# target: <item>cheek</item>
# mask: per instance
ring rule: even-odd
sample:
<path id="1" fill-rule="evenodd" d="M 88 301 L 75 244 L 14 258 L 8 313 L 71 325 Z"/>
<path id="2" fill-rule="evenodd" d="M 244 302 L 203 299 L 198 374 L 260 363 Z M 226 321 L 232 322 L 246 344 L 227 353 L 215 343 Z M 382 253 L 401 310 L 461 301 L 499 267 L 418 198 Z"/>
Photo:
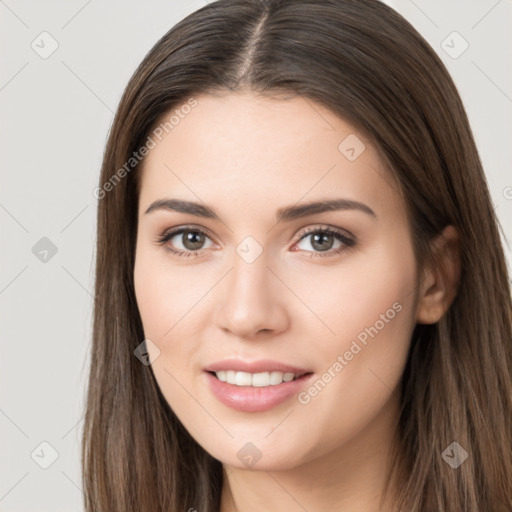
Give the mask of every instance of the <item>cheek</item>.
<path id="1" fill-rule="evenodd" d="M 185 345 L 177 340 L 185 338 L 180 334 L 187 321 L 186 312 L 192 307 L 187 305 L 189 301 L 185 292 L 183 280 L 175 269 L 165 264 L 165 258 L 160 258 L 150 248 L 138 247 L 134 269 L 134 283 L 136 299 L 143 327 L 145 339 L 151 340 L 146 346 L 152 363 L 151 368 L 160 389 L 166 400 L 172 408 L 186 408 L 186 397 L 178 383 L 183 382 L 183 376 L 190 372 L 188 367 L 192 354 L 195 349 L 190 339 Z M 194 288 L 189 282 L 188 288 Z"/>
<path id="2" fill-rule="evenodd" d="M 334 438 L 341 439 L 362 428 L 384 407 L 399 383 L 406 363 L 412 332 L 415 324 L 416 268 L 412 247 L 402 240 L 400 244 L 387 243 L 372 249 L 371 259 L 362 258 L 330 285 L 339 291 L 323 317 L 336 334 L 315 341 L 314 351 L 321 356 L 322 364 L 319 379 L 298 398 L 304 408 L 303 414 L 329 418 L 323 426 Z M 351 419 L 349 425 L 347 413 Z"/>
<path id="3" fill-rule="evenodd" d="M 302 336 L 323 360 L 324 365 L 332 361 L 333 357 L 350 349 L 355 339 L 364 348 L 370 347 L 370 341 L 375 340 L 372 353 L 378 358 L 385 355 L 387 360 L 391 358 L 389 351 L 402 348 L 407 349 L 410 333 L 414 325 L 414 310 L 417 284 L 415 259 L 412 245 L 405 230 L 388 232 L 372 243 L 371 247 L 359 249 L 344 256 L 336 266 L 311 266 L 307 273 L 292 267 L 282 273 L 284 281 L 291 284 L 294 292 L 314 315 L 305 310 L 304 319 L 301 324 L 304 331 L 313 332 L 313 328 L 320 333 L 313 336 Z M 295 322 L 302 322 L 296 315 Z"/>
<path id="4" fill-rule="evenodd" d="M 164 327 L 165 311 L 170 306 L 166 303 L 171 300 L 172 293 L 163 294 L 165 287 L 165 276 L 156 265 L 150 263 L 149 255 L 142 249 L 137 249 L 134 271 L 134 283 L 136 300 L 144 329 L 144 333 L 147 338 L 155 339 L 161 336 Z"/>
<path id="5" fill-rule="evenodd" d="M 346 276 L 345 286 L 341 288 L 343 313 L 339 315 L 336 327 L 342 333 L 340 350 L 349 351 L 346 356 L 365 366 L 368 372 L 381 370 L 386 374 L 392 371 L 394 377 L 404 363 L 413 327 L 415 323 L 414 319 L 416 280 L 416 266 L 412 246 L 406 242 L 406 238 L 397 237 L 394 244 L 388 240 L 372 250 L 371 259 L 361 259 Z M 357 358 L 349 353 L 357 353 Z M 358 353 L 358 344 L 361 349 Z"/>
<path id="6" fill-rule="evenodd" d="M 392 405 L 399 395 L 399 386 L 407 358 L 414 321 L 412 321 L 414 309 L 411 297 L 401 301 L 394 301 L 391 295 L 389 301 L 383 300 L 380 308 L 372 301 L 359 304 L 368 306 L 365 312 L 356 309 L 353 316 L 358 315 L 358 319 L 347 317 L 335 324 L 341 334 L 334 343 L 330 343 L 328 355 L 325 346 L 319 349 L 323 350 L 324 358 L 323 370 L 315 381 L 298 396 L 300 410 L 293 415 L 297 422 L 307 422 L 309 417 L 318 419 L 311 426 L 310 435 L 318 440 L 315 450 L 327 453 L 335 446 L 343 445 L 360 432 L 364 431 L 378 417 L 396 414 Z M 343 332 L 345 328 L 353 334 L 346 336 Z M 278 442 L 286 442 L 282 437 Z"/>
<path id="7" fill-rule="evenodd" d="M 134 282 L 136 299 L 144 328 L 145 336 L 160 339 L 170 337 L 175 325 L 184 317 L 194 301 L 195 285 L 188 280 L 183 278 L 183 270 L 176 266 L 172 267 L 163 250 L 155 251 L 150 248 L 140 247 L 137 251 L 134 269 Z"/>
<path id="8" fill-rule="evenodd" d="M 134 272 L 134 282 L 136 299 L 143 326 L 145 338 L 149 338 L 157 348 L 153 348 L 148 344 L 149 356 L 158 355 L 151 358 L 155 362 L 152 366 L 157 380 L 166 379 L 166 370 L 174 375 L 189 375 L 198 347 L 198 339 L 195 335 L 200 328 L 202 298 L 208 290 L 205 281 L 191 271 L 172 264 L 164 250 L 155 251 L 152 247 L 139 247 L 137 251 Z"/>

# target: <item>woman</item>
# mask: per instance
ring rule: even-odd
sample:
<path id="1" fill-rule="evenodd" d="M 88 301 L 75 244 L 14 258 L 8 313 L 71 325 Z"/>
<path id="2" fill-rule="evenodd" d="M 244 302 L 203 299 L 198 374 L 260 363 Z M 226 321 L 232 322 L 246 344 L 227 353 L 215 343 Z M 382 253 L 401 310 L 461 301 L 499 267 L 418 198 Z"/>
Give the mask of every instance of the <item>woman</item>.
<path id="1" fill-rule="evenodd" d="M 107 143 L 99 186 L 96 293 L 92 358 L 83 443 L 83 476 L 87 511 L 188 511 L 318 510 L 447 512 L 512 510 L 512 330 L 511 299 L 503 250 L 482 166 L 460 97 L 441 60 L 406 20 L 377 0 L 218 0 L 193 13 L 170 30 L 147 55 L 126 87 Z"/>

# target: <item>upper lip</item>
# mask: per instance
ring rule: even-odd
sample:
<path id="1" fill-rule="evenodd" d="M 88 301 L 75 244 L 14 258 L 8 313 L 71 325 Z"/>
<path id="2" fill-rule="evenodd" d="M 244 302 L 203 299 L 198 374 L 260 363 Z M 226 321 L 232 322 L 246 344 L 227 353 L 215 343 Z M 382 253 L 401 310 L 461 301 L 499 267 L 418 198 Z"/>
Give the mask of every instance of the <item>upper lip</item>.
<path id="1" fill-rule="evenodd" d="M 231 370 L 243 372 L 254 373 L 269 372 L 276 371 L 284 373 L 294 373 L 296 377 L 310 372 L 310 370 L 293 366 L 272 360 L 259 360 L 248 362 L 236 359 L 226 359 L 214 363 L 204 368 L 205 371 L 211 371 L 215 372 L 220 371 Z"/>

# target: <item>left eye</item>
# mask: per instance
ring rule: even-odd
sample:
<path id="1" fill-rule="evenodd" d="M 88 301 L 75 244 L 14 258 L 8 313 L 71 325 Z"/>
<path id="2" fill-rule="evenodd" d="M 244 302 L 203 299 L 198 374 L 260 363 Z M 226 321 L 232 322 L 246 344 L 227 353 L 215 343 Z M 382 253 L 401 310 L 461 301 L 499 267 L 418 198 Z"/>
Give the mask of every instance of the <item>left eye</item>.
<path id="1" fill-rule="evenodd" d="M 340 253 L 355 245 L 355 241 L 342 233 L 328 228 L 317 228 L 312 230 L 310 229 L 303 233 L 298 243 L 299 244 L 309 239 L 309 246 L 313 248 L 313 252 L 303 248 L 301 249 L 313 253 L 311 257 L 318 256 L 330 255 Z M 340 242 L 337 248 L 332 248 L 335 241 Z"/>

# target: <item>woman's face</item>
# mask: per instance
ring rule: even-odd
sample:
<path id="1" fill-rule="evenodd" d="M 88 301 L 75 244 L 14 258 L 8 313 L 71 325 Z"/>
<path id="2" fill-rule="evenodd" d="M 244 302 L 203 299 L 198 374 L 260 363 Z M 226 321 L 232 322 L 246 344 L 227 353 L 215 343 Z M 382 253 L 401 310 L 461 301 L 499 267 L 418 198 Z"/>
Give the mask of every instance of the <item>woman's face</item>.
<path id="1" fill-rule="evenodd" d="M 213 456 L 228 465 L 270 470 L 295 467 L 321 456 L 347 449 L 363 432 L 378 447 L 385 428 L 397 415 L 399 382 L 405 363 L 417 310 L 417 271 L 404 203 L 390 173 L 385 170 L 373 145 L 351 126 L 315 102 L 301 98 L 282 100 L 230 93 L 223 96 L 199 95 L 195 108 L 183 110 L 178 122 L 147 155 L 142 173 L 135 269 L 135 291 L 154 374 L 166 401 L 193 437 Z"/>

